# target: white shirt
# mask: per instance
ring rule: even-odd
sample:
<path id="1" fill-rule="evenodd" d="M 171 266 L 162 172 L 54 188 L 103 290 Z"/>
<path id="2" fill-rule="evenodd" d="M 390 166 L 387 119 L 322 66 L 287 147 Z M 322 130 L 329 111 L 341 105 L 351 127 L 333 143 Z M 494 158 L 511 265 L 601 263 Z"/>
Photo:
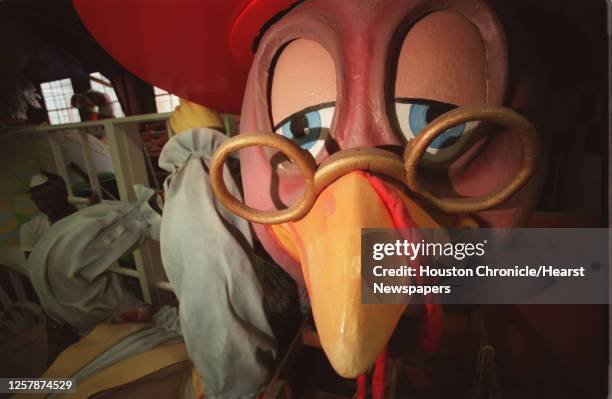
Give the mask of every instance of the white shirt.
<path id="1" fill-rule="evenodd" d="M 36 243 L 49 228 L 51 225 L 48 218 L 45 214 L 39 214 L 24 224 L 22 226 L 20 230 L 20 246 L 23 252 L 31 252 L 34 247 Z"/>

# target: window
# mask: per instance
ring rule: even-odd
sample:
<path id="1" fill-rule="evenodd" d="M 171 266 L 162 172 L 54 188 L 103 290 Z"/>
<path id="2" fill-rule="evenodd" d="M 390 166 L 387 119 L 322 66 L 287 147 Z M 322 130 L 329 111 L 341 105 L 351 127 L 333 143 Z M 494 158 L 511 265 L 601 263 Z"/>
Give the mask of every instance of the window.
<path id="1" fill-rule="evenodd" d="M 78 110 L 75 108 L 71 107 L 71 98 L 74 92 L 70 78 L 41 83 L 41 90 L 47 111 L 50 124 L 56 124 L 82 122 Z"/>
<path id="2" fill-rule="evenodd" d="M 90 83 L 91 89 L 100 92 L 104 93 L 110 97 L 114 117 L 124 117 L 125 115 L 122 109 L 119 101 L 115 91 L 110 81 L 104 76 L 100 72 L 95 72 L 90 74 Z"/>
<path id="3" fill-rule="evenodd" d="M 154 87 L 155 100 L 156 104 L 156 108 L 158 113 L 169 112 L 173 112 L 175 107 L 179 105 L 179 97 L 159 88 Z"/>

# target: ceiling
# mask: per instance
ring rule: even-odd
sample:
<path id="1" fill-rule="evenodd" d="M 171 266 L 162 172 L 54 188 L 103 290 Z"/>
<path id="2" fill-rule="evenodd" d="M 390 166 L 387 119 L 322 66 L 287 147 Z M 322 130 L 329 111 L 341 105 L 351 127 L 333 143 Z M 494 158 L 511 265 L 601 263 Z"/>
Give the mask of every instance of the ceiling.
<path id="1" fill-rule="evenodd" d="M 0 0 L 0 49 L 4 49 L 0 58 L 0 89 L 19 76 L 35 83 L 69 77 L 76 78 L 84 74 L 96 71 L 111 73 L 121 68 L 91 37 L 76 14 L 69 0 Z"/>

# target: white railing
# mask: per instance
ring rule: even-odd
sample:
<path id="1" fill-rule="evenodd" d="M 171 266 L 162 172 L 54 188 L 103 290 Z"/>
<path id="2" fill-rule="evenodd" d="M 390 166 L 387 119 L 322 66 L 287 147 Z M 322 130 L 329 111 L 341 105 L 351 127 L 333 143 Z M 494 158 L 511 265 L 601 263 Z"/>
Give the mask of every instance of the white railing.
<path id="1" fill-rule="evenodd" d="M 49 141 L 58 173 L 66 181 L 69 192 L 69 199 L 72 203 L 84 205 L 88 203 L 88 198 L 75 196 L 71 186 L 68 174 L 68 170 L 57 135 L 60 132 L 68 130 L 78 130 L 79 137 L 87 174 L 93 192 L 102 198 L 102 190 L 95 167 L 88 138 L 88 130 L 98 129 L 106 134 L 108 142 L 120 200 L 125 201 L 132 201 L 136 199 L 132 188 L 134 184 L 149 185 L 147 170 L 147 163 L 142 142 L 138 130 L 141 123 L 160 121 L 166 121 L 172 113 L 148 114 L 96 121 L 37 127 L 36 131 L 49 134 Z M 155 240 L 147 239 L 134 253 L 136 270 L 114 265 L 110 270 L 121 275 L 138 279 L 145 301 L 157 307 L 160 305 L 159 289 L 173 291 L 166 278 L 162 265 L 159 245 Z"/>

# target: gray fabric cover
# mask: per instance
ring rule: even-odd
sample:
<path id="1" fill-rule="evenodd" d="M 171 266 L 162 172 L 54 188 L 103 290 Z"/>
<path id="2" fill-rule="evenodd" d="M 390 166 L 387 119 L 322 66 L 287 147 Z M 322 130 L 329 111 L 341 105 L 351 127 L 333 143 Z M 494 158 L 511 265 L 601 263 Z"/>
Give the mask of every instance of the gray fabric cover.
<path id="1" fill-rule="evenodd" d="M 201 377 L 207 398 L 251 398 L 261 391 L 270 376 L 272 363 L 276 355 L 275 339 L 264 311 L 262 290 L 253 268 L 252 237 L 248 222 L 234 215 L 217 203 L 211 190 L 208 169 L 213 152 L 227 137 L 213 129 L 199 128 L 183 132 L 173 137 L 165 146 L 159 160 L 160 167 L 171 173 L 165 183 L 165 199 L 161 230 L 162 260 L 170 282 L 179 300 L 180 306 L 179 314 L 183 333 L 189 354 Z M 237 197 L 241 196 L 226 166 L 224 172 L 228 189 Z"/>
<path id="2" fill-rule="evenodd" d="M 102 370 L 127 358 L 143 353 L 156 347 L 175 343 L 182 342 L 182 339 L 177 309 L 169 306 L 163 306 L 152 318 L 154 325 L 151 327 L 133 334 L 127 337 L 103 353 L 76 373 L 73 377 L 77 379 L 77 385 L 79 379 L 82 379 L 100 370 Z"/>
<path id="3" fill-rule="evenodd" d="M 137 203 L 113 202 L 106 202 L 85 208 L 53 224 L 44 234 L 36 244 L 27 260 L 27 267 L 30 278 L 45 311 L 55 321 L 68 323 L 84 334 L 97 324 L 113 318 L 137 304 L 137 299 L 125 291 L 120 277 L 108 270 L 121 256 L 134 249 L 148 236 L 158 236 L 160 216 L 148 206 L 147 201 L 154 191 L 138 186 L 134 188 L 138 199 Z"/>
<path id="4" fill-rule="evenodd" d="M 181 342 L 182 340 L 178 315 L 176 308 L 164 306 L 152 318 L 153 325 L 149 328 L 130 335 L 108 349 L 89 363 L 85 365 L 73 375 L 68 377 L 75 378 L 78 387 L 79 381 L 97 372 L 105 369 L 125 359 L 145 352 L 160 346 Z M 59 395 L 52 394 L 47 399 L 55 398 Z M 177 392 L 177 398 L 180 398 L 180 392 Z"/>

